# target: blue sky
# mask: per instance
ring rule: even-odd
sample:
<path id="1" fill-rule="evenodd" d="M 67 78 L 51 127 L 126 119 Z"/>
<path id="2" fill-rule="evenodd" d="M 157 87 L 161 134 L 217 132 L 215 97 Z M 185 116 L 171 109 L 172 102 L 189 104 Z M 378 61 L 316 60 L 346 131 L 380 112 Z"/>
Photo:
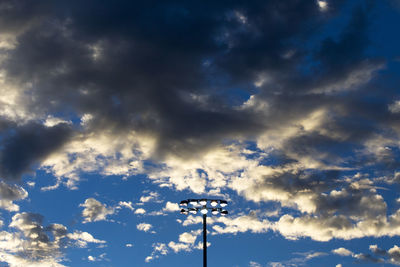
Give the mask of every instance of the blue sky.
<path id="1" fill-rule="evenodd" d="M 228 216 L 209 216 L 208 221 L 208 266 L 257 267 L 328 266 L 400 266 L 400 260 L 400 92 L 399 88 L 400 60 L 398 27 L 400 23 L 400 4 L 399 0 L 365 1 L 352 0 L 176 1 L 32 1 L 2 0 L 0 6 L 0 266 L 106 266 L 202 266 L 202 217 L 179 214 L 179 201 L 190 198 L 215 198 L 228 200 Z"/>

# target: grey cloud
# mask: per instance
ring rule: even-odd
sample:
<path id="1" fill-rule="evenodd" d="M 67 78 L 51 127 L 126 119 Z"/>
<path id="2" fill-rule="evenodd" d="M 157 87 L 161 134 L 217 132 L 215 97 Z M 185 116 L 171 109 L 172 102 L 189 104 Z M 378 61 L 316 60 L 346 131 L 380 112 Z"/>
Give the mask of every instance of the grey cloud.
<path id="1" fill-rule="evenodd" d="M 21 175 L 29 171 L 37 164 L 52 152 L 63 145 L 71 134 L 71 128 L 65 124 L 60 124 L 53 127 L 46 127 L 39 124 L 33 123 L 17 127 L 9 128 L 7 132 L 3 133 L 2 146 L 0 149 L 0 177 L 6 180 L 15 180 L 20 179 Z"/>
<path id="2" fill-rule="evenodd" d="M 4 229 L 0 233 L 1 241 L 0 256 L 2 261 L 13 267 L 22 266 L 65 266 L 60 263 L 64 260 L 64 250 L 68 247 L 77 246 L 84 247 L 89 243 L 105 243 L 105 241 L 96 239 L 87 232 L 76 231 L 70 234 L 65 226 L 56 223 L 45 226 L 43 223 L 44 219 L 42 215 L 35 213 L 22 212 L 15 214 L 12 218 L 9 228 L 15 228 L 8 231 Z"/>
<path id="3" fill-rule="evenodd" d="M 3 208 L 10 211 L 18 211 L 19 207 L 15 204 L 12 201 L 25 199 L 28 195 L 28 194 L 23 188 L 16 185 L 10 185 L 5 183 L 1 181 L 0 184 L 0 208 Z"/>
<path id="4" fill-rule="evenodd" d="M 361 253 L 357 254 L 351 253 L 346 253 L 344 254 L 336 253 L 342 256 L 350 256 L 354 258 L 355 258 L 356 263 L 363 264 L 361 263 L 377 264 L 381 265 L 383 264 L 400 265 L 400 248 L 396 245 L 395 245 L 391 248 L 387 250 L 380 248 L 376 245 L 370 245 L 369 248 L 372 253 Z M 347 249 L 341 248 L 340 249 L 343 251 L 348 251 Z M 338 250 L 335 251 L 339 251 L 339 249 Z"/>
<path id="5" fill-rule="evenodd" d="M 30 213 L 22 212 L 24 213 L 19 213 L 13 216 L 10 226 L 19 230 L 25 238 L 23 241 L 23 248 L 17 248 L 17 253 L 20 257 L 28 259 L 32 261 L 42 261 L 48 258 L 57 258 L 61 256 L 59 250 L 65 240 L 67 230 L 64 226 L 57 224 L 53 224 L 46 227 L 42 227 L 43 217 L 39 214 Z M 51 232 L 54 239 L 51 239 L 47 232 Z"/>
<path id="6" fill-rule="evenodd" d="M 110 208 L 93 198 L 87 198 L 83 204 L 80 204 L 80 206 L 84 207 L 84 210 L 82 211 L 82 215 L 84 219 L 84 222 L 93 222 L 102 220 L 106 220 L 106 217 L 114 213 L 114 209 Z"/>
<path id="7" fill-rule="evenodd" d="M 105 127 L 114 127 L 119 130 L 138 130 L 149 131 L 158 136 L 158 149 L 155 154 L 160 156 L 171 153 L 187 157 L 194 151 L 200 151 L 218 143 L 223 139 L 243 136 L 252 138 L 265 128 L 266 122 L 261 122 L 253 113 L 233 110 L 225 96 L 231 92 L 231 87 L 239 85 L 244 88 L 242 94 L 246 95 L 256 76 L 261 72 L 293 71 L 294 66 L 302 59 L 297 57 L 286 61 L 281 55 L 292 48 L 281 45 L 304 33 L 305 21 L 310 26 L 312 21 L 324 21 L 315 2 L 291 1 L 283 3 L 279 1 L 257 1 L 249 5 L 241 1 L 234 1 L 230 5 L 214 2 L 202 2 L 202 5 L 186 2 L 170 3 L 164 2 L 155 6 L 141 3 L 100 4 L 88 1 L 84 4 L 54 2 L 49 8 L 52 12 L 44 12 L 43 19 L 18 37 L 19 45 L 11 52 L 4 66 L 9 76 L 22 82 L 34 82 L 33 93 L 37 100 L 31 104 L 50 112 L 71 108 L 78 116 L 88 112 L 94 115 L 93 130 Z M 193 93 L 210 95 L 206 108 L 194 103 L 189 103 L 181 96 Z M 237 30 L 240 23 L 231 16 L 235 11 L 243 13 L 248 19 L 242 30 Z M 331 1 L 332 11 L 339 7 L 342 1 Z M 93 49 L 96 45 L 99 53 L 97 60 L 93 58 Z M 218 36 L 229 36 L 229 40 L 220 40 Z M 201 63 L 207 60 L 211 63 L 208 67 Z"/>

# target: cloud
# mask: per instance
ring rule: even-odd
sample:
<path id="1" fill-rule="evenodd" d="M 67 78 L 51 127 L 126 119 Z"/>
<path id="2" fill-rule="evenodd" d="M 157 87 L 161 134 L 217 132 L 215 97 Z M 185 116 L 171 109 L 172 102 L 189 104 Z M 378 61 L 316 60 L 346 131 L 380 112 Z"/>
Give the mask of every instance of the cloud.
<path id="1" fill-rule="evenodd" d="M 140 197 L 140 202 L 144 203 L 151 202 L 158 202 L 156 203 L 160 202 L 159 196 L 160 198 L 160 196 L 158 192 L 148 192 L 148 194 Z"/>
<path id="2" fill-rule="evenodd" d="M 21 266 L 54 266 L 58 267 L 65 266 L 60 262 L 65 260 L 62 250 L 73 245 L 77 245 L 84 248 L 89 243 L 106 243 L 95 238 L 87 232 L 80 232 L 68 233 L 67 228 L 60 224 L 51 224 L 47 226 L 42 225 L 43 217 L 39 214 L 22 212 L 24 213 L 18 213 L 13 216 L 9 227 L 15 229 L 9 232 L 3 230 L 0 234 L 0 257 L 1 261 L 5 262 L 14 267 Z"/>
<path id="3" fill-rule="evenodd" d="M 249 266 L 252 267 L 260 267 L 262 266 L 258 263 L 253 261 L 250 261 Z"/>
<path id="4" fill-rule="evenodd" d="M 378 245 L 374 244 L 376 245 L 371 245 L 370 244 L 369 249 L 372 253 L 373 254 L 365 253 L 360 253 L 356 254 L 354 253 L 348 254 L 350 253 L 344 253 L 342 254 L 338 253 L 337 254 L 344 256 L 350 256 L 356 259 L 357 262 L 361 263 L 365 262 L 368 263 L 385 264 L 385 263 L 393 265 L 400 265 L 400 248 L 396 245 L 393 246 L 393 247 L 386 250 L 378 247 Z M 344 251 L 348 251 L 347 249 L 341 248 Z M 332 252 L 337 253 L 335 251 Z"/>
<path id="5" fill-rule="evenodd" d="M 61 149 L 54 153 L 41 163 L 41 168 L 54 175 L 57 180 L 56 185 L 47 189 L 54 189 L 63 184 L 71 189 L 76 189 L 80 179 L 79 176 L 81 172 L 97 172 L 106 175 L 118 175 L 126 177 L 143 172 L 142 161 L 148 158 L 148 154 L 152 149 L 152 139 L 143 135 L 139 136 L 133 132 L 125 133 L 117 133 L 105 130 L 103 131 L 76 135 Z"/>
<path id="6" fill-rule="evenodd" d="M 149 262 L 160 257 L 160 255 L 166 255 L 168 252 L 168 248 L 166 244 L 162 243 L 154 243 L 152 244 L 153 250 L 151 254 L 151 255 L 145 258 L 145 262 Z"/>
<path id="7" fill-rule="evenodd" d="M 97 221 L 106 220 L 106 216 L 113 214 L 115 210 L 112 208 L 105 205 L 93 198 L 87 198 L 84 203 L 79 205 L 79 206 L 84 207 L 84 210 L 82 211 L 82 215 L 84 219 L 83 223 L 93 222 Z"/>
<path id="8" fill-rule="evenodd" d="M 260 221 L 258 217 L 253 214 L 249 215 L 245 215 L 234 217 L 211 217 L 207 219 L 207 224 L 212 226 L 212 230 L 211 234 L 234 234 L 241 233 L 249 231 L 253 233 L 264 233 L 270 230 L 273 224 L 267 220 Z M 202 217 L 189 215 L 182 223 L 183 226 L 198 224 L 202 224 Z"/>
<path id="9" fill-rule="evenodd" d="M 89 255 L 88 258 L 87 256 L 88 261 L 93 262 L 99 261 L 103 261 L 105 259 L 106 255 L 106 253 L 104 253 L 102 254 L 97 257 Z"/>
<path id="10" fill-rule="evenodd" d="M 198 231 L 192 231 L 191 233 L 187 232 L 183 233 L 180 235 L 179 236 L 179 241 L 183 243 L 190 244 L 194 244 L 196 240 L 198 235 L 203 231 L 200 230 Z"/>
<path id="11" fill-rule="evenodd" d="M 389 112 L 395 113 L 399 113 L 400 111 L 400 101 L 395 101 L 395 102 L 389 105 L 388 108 L 391 111 Z"/>
<path id="12" fill-rule="evenodd" d="M 132 212 L 134 209 L 132 205 L 132 202 L 131 201 L 127 202 L 125 201 L 121 201 L 118 203 L 118 207 L 122 208 L 123 207 L 130 209 Z"/>
<path id="13" fill-rule="evenodd" d="M 25 199 L 28 195 L 27 191 L 21 187 L 20 187 L 16 185 L 10 185 L 5 183 L 1 181 L 0 184 L 0 207 L 9 211 L 19 211 L 19 206 L 13 203 L 13 201 Z"/>
<path id="14" fill-rule="evenodd" d="M 137 208 L 139 209 L 136 209 L 134 213 L 137 214 L 145 214 L 146 212 L 146 210 L 142 208 Z"/>
<path id="15" fill-rule="evenodd" d="M 72 233 L 70 233 L 67 235 L 69 239 L 73 241 L 76 246 L 83 248 L 87 247 L 88 243 L 105 244 L 106 242 L 107 241 L 97 239 L 93 237 L 90 233 L 79 231 L 75 231 Z"/>
<path id="16" fill-rule="evenodd" d="M 326 11 L 328 8 L 328 3 L 327 1 L 319 0 L 317 2 L 319 7 L 322 11 Z"/>
<path id="17" fill-rule="evenodd" d="M 310 252 L 297 253 L 293 253 L 297 255 L 297 256 L 291 259 L 281 262 L 270 262 L 269 261 L 268 266 L 274 267 L 293 266 L 303 266 L 307 265 L 307 262 L 315 258 L 327 256 L 328 254 L 323 252 L 319 252 L 309 251 Z"/>
<path id="18" fill-rule="evenodd" d="M 63 145 L 72 134 L 70 127 L 64 123 L 58 124 L 52 127 L 48 127 L 34 123 L 24 125 L 11 128 L 14 134 L 10 135 L 3 135 L 2 146 L 0 150 L 0 176 L 6 180 L 16 180 L 20 179 L 21 175 L 30 171 L 34 164 L 38 164 L 52 153 Z"/>
<path id="19" fill-rule="evenodd" d="M 201 241 L 196 244 L 195 243 L 197 236 L 201 234 L 203 230 L 193 230 L 189 232 L 185 232 L 179 235 L 179 242 L 170 241 L 167 245 L 163 243 L 153 243 L 153 251 L 150 256 L 146 257 L 145 261 L 148 262 L 154 259 L 158 258 L 162 255 L 166 255 L 172 251 L 175 253 L 178 253 L 182 251 L 190 252 L 194 249 L 203 249 Z M 211 244 L 207 242 L 208 247 Z"/>
<path id="20" fill-rule="evenodd" d="M 8 45 L 7 56 L 2 65 L 7 81 L 16 81 L 18 95 L 28 92 L 35 97 L 20 100 L 20 106 L 26 107 L 35 120 L 45 121 L 54 128 L 78 119 L 86 123 L 73 125 L 74 138 L 64 138 L 39 154 L 31 153 L 31 162 L 43 162 L 42 167 L 52 172 L 59 180 L 70 179 L 66 184 L 74 188 L 79 172 L 93 169 L 105 174 L 132 175 L 142 171 L 140 161 L 144 159 L 165 159 L 172 155 L 179 158 L 193 159 L 227 139 L 254 137 L 269 127 L 252 110 L 239 110 L 209 84 L 209 76 L 215 69 L 219 75 L 228 77 L 227 82 L 219 81 L 217 86 L 223 93 L 237 83 L 244 85 L 244 93 L 262 73 L 269 73 L 277 81 L 292 81 L 297 79 L 292 67 L 301 64 L 306 57 L 281 57 L 288 51 L 300 50 L 287 42 L 306 28 L 312 34 L 305 20 L 321 21 L 319 9 L 324 1 L 304 3 L 288 3 L 275 10 L 277 1 L 265 3 L 258 2 L 250 5 L 203 3 L 212 12 L 198 16 L 185 16 L 181 14 L 170 14 L 182 9 L 197 14 L 198 9 L 188 3 L 180 3 L 181 8 L 166 9 L 163 16 L 156 15 L 153 7 L 146 4 L 141 5 L 141 11 L 151 14 L 151 20 L 140 17 L 112 16 L 115 23 L 102 33 L 97 30 L 104 22 L 89 9 L 76 3 L 68 5 L 68 12 L 49 12 L 50 8 L 40 5 L 25 14 L 12 2 L 2 25 L 3 30 L 14 34 L 19 39 L 15 45 Z M 152 146 L 147 155 L 140 142 L 124 142 L 128 139 L 135 140 L 137 135 L 147 136 Z M 116 152 L 120 146 L 135 150 L 134 155 L 123 155 L 123 163 L 118 164 Z M 170 15 L 193 27 L 189 30 L 179 24 L 170 25 L 163 22 Z M 109 146 L 111 151 L 99 151 L 95 145 L 89 145 L 92 139 L 103 138 L 102 146 Z M 124 10 L 137 10 L 130 4 L 126 3 L 119 7 Z M 104 156 L 104 164 L 93 162 L 95 156 Z M 125 24 L 128 19 L 131 27 L 122 33 L 120 26 Z M 37 136 L 41 139 L 52 140 L 56 138 L 46 138 L 46 133 L 38 132 Z M 134 40 L 139 40 L 154 45 L 138 46 Z M 82 13 L 90 13 L 93 17 L 92 21 L 83 18 Z M 163 61 L 147 60 L 163 54 Z M 291 86 L 286 82 L 281 84 L 285 93 Z M 321 68 L 329 68 L 330 61 L 324 61 Z M 324 75 L 316 86 L 327 83 Z M 76 161 L 68 162 L 68 155 L 77 157 Z M 265 50 L 258 48 L 267 41 L 269 45 Z M 110 4 L 106 2 L 102 8 L 111 11 Z M 363 48 L 363 38 L 354 48 Z M 348 77 L 347 73 L 338 73 L 337 78 Z M 295 77 L 280 77 L 279 73 L 286 73 Z M 184 53 L 172 47 L 186 47 Z M 267 83 L 259 89 L 268 92 Z M 242 104 L 245 99 L 238 97 L 237 104 Z M 200 64 L 208 58 L 209 66 Z M 5 168 L 12 163 L 5 162 L 1 165 Z M 350 62 L 349 68 L 360 62 Z M 148 70 L 159 74 L 156 78 Z M 71 114 L 58 117 L 53 114 Z M 206 30 L 202 30 L 202 25 L 208 25 Z M 352 85 L 362 80 L 356 78 Z M 332 7 L 339 5 L 332 0 Z M 267 10 L 268 16 L 259 10 Z M 159 36 L 156 41 L 150 36 Z M 13 180 L 21 174 L 15 173 Z M 239 24 L 243 30 L 237 31 Z M 152 25 L 158 25 L 157 31 Z M 322 55 L 316 55 L 317 61 Z M 173 69 L 170 62 L 175 62 Z M 131 138 L 128 133 L 135 133 Z"/>
<path id="21" fill-rule="evenodd" d="M 141 231 L 147 232 L 149 231 L 154 227 L 151 224 L 147 223 L 141 223 L 137 225 L 137 229 Z"/>
<path id="22" fill-rule="evenodd" d="M 331 251 L 335 254 L 337 254 L 343 256 L 349 256 L 354 255 L 352 254 L 354 253 L 349 250 L 345 248 L 341 247 L 333 250 Z"/>
<path id="23" fill-rule="evenodd" d="M 188 251 L 192 250 L 190 248 L 190 244 L 184 243 L 176 243 L 172 241 L 171 240 L 168 244 L 168 247 L 172 249 L 175 253 L 177 253 L 181 251 Z"/>
<path id="24" fill-rule="evenodd" d="M 173 203 L 168 201 L 163 209 L 164 212 L 175 212 L 180 210 L 180 208 L 178 204 L 177 203 Z"/>

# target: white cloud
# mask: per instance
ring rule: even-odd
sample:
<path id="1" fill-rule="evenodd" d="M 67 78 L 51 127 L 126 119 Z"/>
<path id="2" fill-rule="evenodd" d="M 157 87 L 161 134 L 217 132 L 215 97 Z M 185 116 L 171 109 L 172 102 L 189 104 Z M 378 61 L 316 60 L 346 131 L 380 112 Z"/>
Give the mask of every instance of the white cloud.
<path id="1" fill-rule="evenodd" d="M 154 169 L 148 174 L 150 179 L 154 180 L 156 183 L 171 186 L 180 191 L 188 189 L 195 193 L 206 193 L 206 187 L 208 191 L 227 187 L 229 181 L 251 166 L 258 165 L 258 161 L 247 159 L 240 146 L 231 145 L 229 146 L 218 146 L 206 152 L 198 158 L 192 160 L 179 158 L 171 156 L 166 159 L 164 167 L 160 169 Z"/>
<path id="2" fill-rule="evenodd" d="M 172 241 L 171 240 L 168 244 L 168 248 L 169 247 L 176 253 L 180 252 L 181 251 L 188 251 L 192 250 L 190 248 L 190 244 L 184 243 L 176 243 Z"/>
<path id="3" fill-rule="evenodd" d="M 149 256 L 144 260 L 147 262 L 160 257 L 160 255 L 165 255 L 172 251 L 175 253 L 178 253 L 182 251 L 190 252 L 194 249 L 202 249 L 202 243 L 195 244 L 198 235 L 202 233 L 201 229 L 197 230 L 193 230 L 190 232 L 185 232 L 179 235 L 179 242 L 170 241 L 167 245 L 161 243 L 157 243 L 153 244 L 154 249 L 150 256 Z M 208 247 L 211 244 L 207 242 Z"/>
<path id="4" fill-rule="evenodd" d="M 250 261 L 249 264 L 250 267 L 262 267 L 261 264 L 258 263 L 254 261 Z"/>
<path id="5" fill-rule="evenodd" d="M 137 208 L 139 209 L 136 209 L 134 213 L 137 214 L 145 214 L 146 212 L 146 210 L 142 208 Z"/>
<path id="6" fill-rule="evenodd" d="M 106 253 L 104 253 L 102 254 L 97 257 L 90 255 L 88 257 L 88 261 L 95 262 L 101 261 L 105 259 L 106 257 Z"/>
<path id="7" fill-rule="evenodd" d="M 133 211 L 134 209 L 132 205 L 132 202 L 130 201 L 128 202 L 124 201 L 120 201 L 118 205 L 118 207 L 122 208 L 121 207 L 127 208 Z"/>
<path id="8" fill-rule="evenodd" d="M 55 185 L 44 187 L 43 190 L 51 190 L 56 189 L 61 183 L 71 189 L 77 189 L 77 184 L 81 173 L 96 172 L 103 175 L 118 175 L 126 177 L 143 172 L 142 161 L 149 158 L 154 146 L 154 140 L 148 136 L 142 136 L 133 132 L 125 133 L 120 132 L 118 136 L 112 131 L 105 130 L 97 133 L 85 133 L 74 135 L 74 137 L 59 150 L 53 153 L 41 163 L 41 168 L 54 175 L 57 180 Z"/>
<path id="9" fill-rule="evenodd" d="M 164 212 L 175 212 L 180 210 L 179 205 L 177 203 L 173 203 L 168 201 L 163 209 Z"/>
<path id="10" fill-rule="evenodd" d="M 230 217 L 211 217 L 207 219 L 207 224 L 212 226 L 212 230 L 211 234 L 235 234 L 249 231 L 253 233 L 264 233 L 271 229 L 272 223 L 267 220 L 259 220 L 256 216 L 248 215 L 243 215 L 232 218 Z M 202 217 L 189 215 L 186 220 L 182 222 L 182 225 L 185 226 L 202 223 Z M 218 224 L 223 224 L 223 227 Z"/>
<path id="11" fill-rule="evenodd" d="M 87 113 L 83 115 L 80 120 L 81 120 L 81 123 L 79 123 L 83 126 L 89 125 L 87 124 L 93 119 L 93 115 Z"/>
<path id="12" fill-rule="evenodd" d="M 196 240 L 198 235 L 203 231 L 201 230 L 197 230 L 199 231 L 193 231 L 189 233 L 190 232 L 185 232 L 179 235 L 179 241 L 183 243 L 190 244 L 194 244 Z"/>
<path id="13" fill-rule="evenodd" d="M 282 262 L 270 262 L 269 261 L 268 266 L 275 267 L 296 266 L 305 266 L 309 260 L 319 257 L 327 256 L 328 254 L 323 252 L 319 252 L 309 251 L 310 252 L 293 253 L 297 256 L 293 258 Z"/>
<path id="14" fill-rule="evenodd" d="M 138 230 L 146 232 L 150 231 L 153 227 L 151 224 L 147 223 L 141 223 L 136 226 Z"/>
<path id="15" fill-rule="evenodd" d="M 107 241 L 97 239 L 93 237 L 90 233 L 86 232 L 79 231 L 75 231 L 72 233 L 67 234 L 67 237 L 72 240 L 76 242 L 74 243 L 79 247 L 83 248 L 87 247 L 88 243 L 103 244 L 107 243 L 105 242 Z"/>
<path id="16" fill-rule="evenodd" d="M 148 194 L 140 197 L 140 202 L 144 203 L 149 202 L 160 202 L 159 198 L 160 196 L 158 192 L 149 192 Z"/>
<path id="17" fill-rule="evenodd" d="M 84 210 L 82 211 L 82 215 L 84 219 L 83 223 L 93 222 L 97 221 L 106 220 L 106 217 L 114 213 L 114 209 L 105 205 L 93 198 L 87 198 L 83 204 L 80 204 L 81 207 L 84 207 Z"/>
<path id="18" fill-rule="evenodd" d="M 133 244 L 129 243 L 128 243 L 124 246 L 129 247 L 133 247 Z"/>
<path id="19" fill-rule="evenodd" d="M 55 117 L 51 115 L 48 115 L 46 119 L 43 124 L 44 125 L 47 127 L 52 127 L 62 123 L 67 124 L 72 124 L 72 122 L 71 121 L 67 121 L 63 119 Z"/>
<path id="20" fill-rule="evenodd" d="M 168 248 L 166 244 L 162 243 L 154 243 L 152 244 L 153 250 L 151 254 L 151 255 L 145 258 L 145 262 L 149 262 L 155 259 L 160 257 L 160 255 L 167 255 L 168 251 Z"/>
<path id="21" fill-rule="evenodd" d="M 349 256 L 354 255 L 352 254 L 354 253 L 349 250 L 345 248 L 341 247 L 333 250 L 331 251 L 335 254 L 337 254 L 343 256 Z"/>

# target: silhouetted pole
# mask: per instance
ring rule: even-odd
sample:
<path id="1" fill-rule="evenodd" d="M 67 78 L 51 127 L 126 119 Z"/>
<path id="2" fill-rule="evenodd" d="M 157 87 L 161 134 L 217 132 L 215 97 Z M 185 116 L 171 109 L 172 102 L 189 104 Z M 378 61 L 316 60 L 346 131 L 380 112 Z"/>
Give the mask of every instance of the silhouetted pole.
<path id="1" fill-rule="evenodd" d="M 203 216 L 203 267 L 207 267 L 207 229 L 206 222 L 207 214 L 210 210 L 212 215 L 218 215 L 224 216 L 228 214 L 228 211 L 224 207 L 228 205 L 228 201 L 221 199 L 208 199 L 202 198 L 204 199 L 192 199 L 182 200 L 180 203 L 181 208 L 180 213 L 186 215 L 191 214 L 196 215 L 199 211 Z"/>
<path id="2" fill-rule="evenodd" d="M 203 214 L 203 267 L 207 267 L 207 235 L 206 218 L 206 214 Z"/>

